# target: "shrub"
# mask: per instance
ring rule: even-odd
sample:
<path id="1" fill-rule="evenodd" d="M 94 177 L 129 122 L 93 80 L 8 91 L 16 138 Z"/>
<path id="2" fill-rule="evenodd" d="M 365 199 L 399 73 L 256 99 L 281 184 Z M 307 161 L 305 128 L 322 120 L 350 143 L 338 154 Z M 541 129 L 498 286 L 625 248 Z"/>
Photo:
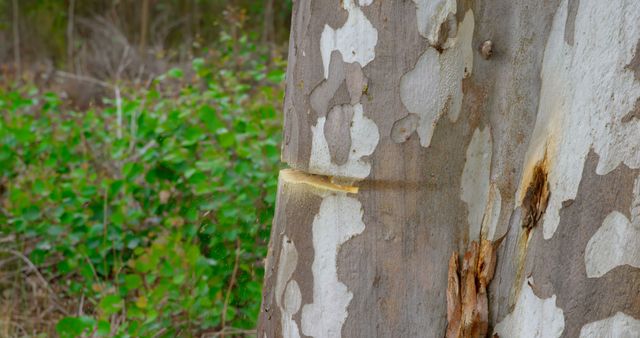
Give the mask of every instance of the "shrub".
<path id="1" fill-rule="evenodd" d="M 225 328 L 250 329 L 255 326 L 261 298 L 262 265 L 274 204 L 279 158 L 280 118 L 283 72 L 282 61 L 267 69 L 259 60 L 240 65 L 211 64 L 195 58 L 190 69 L 173 69 L 144 87 L 117 83 L 120 99 L 112 98 L 86 111 L 74 111 L 66 105 L 60 92 L 42 92 L 31 86 L 0 88 L 0 237 L 16 239 L 5 249 L 0 249 L 0 268 L 22 276 L 34 275 L 33 269 L 25 269 L 25 260 L 9 258 L 20 253 L 35 265 L 50 287 L 56 331 L 63 338 L 83 335 L 130 337 L 165 336 L 197 336 Z M 0 292 L 0 303 L 15 303 L 16 292 Z M 0 291 L 16 288 L 14 277 L 0 280 Z M 25 307 L 19 306 L 14 310 L 25 312 Z"/>

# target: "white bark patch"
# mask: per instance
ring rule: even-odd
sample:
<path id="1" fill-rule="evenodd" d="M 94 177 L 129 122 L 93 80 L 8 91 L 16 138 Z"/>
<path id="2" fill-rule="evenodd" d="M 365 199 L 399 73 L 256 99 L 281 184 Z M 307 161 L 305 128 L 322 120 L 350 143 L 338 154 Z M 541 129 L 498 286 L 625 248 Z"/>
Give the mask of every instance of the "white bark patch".
<path id="1" fill-rule="evenodd" d="M 320 338 L 329 338 L 340 337 L 342 327 L 348 315 L 347 308 L 353 296 L 346 286 L 338 280 L 337 269 L 337 256 L 341 245 L 353 237 L 364 231 L 365 225 L 362 220 L 363 212 L 361 203 L 356 199 L 343 194 L 334 194 L 324 198 L 320 206 L 319 213 L 315 216 L 312 227 L 314 258 L 312 266 L 313 282 L 313 303 L 305 305 L 302 310 L 302 330 L 305 335 Z"/>
<path id="2" fill-rule="evenodd" d="M 457 120 L 460 112 L 462 100 L 462 79 L 469 76 L 472 71 L 473 58 L 472 39 L 474 27 L 474 20 L 473 13 L 469 10 L 465 15 L 464 19 L 460 26 L 456 36 L 447 40 L 441 53 L 430 47 L 423 53 L 412 70 L 402 76 L 400 87 L 401 99 L 408 111 L 417 115 L 419 119 L 417 130 L 421 145 L 425 147 L 429 147 L 435 126 L 442 115 L 447 111 L 449 119 L 453 122 Z"/>
<path id="3" fill-rule="evenodd" d="M 281 311 L 282 321 L 282 332 L 284 338 L 299 338 L 300 336 L 298 327 L 296 323 L 293 319 L 293 315 L 300 309 L 302 298 L 300 288 L 295 280 L 291 280 L 287 285 L 284 300 L 284 311 Z"/>
<path id="4" fill-rule="evenodd" d="M 640 168 L 640 119 L 622 123 L 621 119 L 632 109 L 640 94 L 640 84 L 634 81 L 634 73 L 625 67 L 633 57 L 636 44 L 640 36 L 640 3 L 635 0 L 602 1 L 598 0 L 581 0 L 575 20 L 575 41 L 572 47 L 564 41 L 564 30 L 568 9 L 565 0 L 556 13 L 545 51 L 541 75 L 542 81 L 538 114 L 531 142 L 525 157 L 525 169 L 518 193 L 518 200 L 522 200 L 535 165 L 547 155 L 549 166 L 548 178 L 551 194 L 543 221 L 543 235 L 546 240 L 552 237 L 559 223 L 559 212 L 563 201 L 575 198 L 582 174 L 585 158 L 592 147 L 600 157 L 597 169 L 598 174 L 604 175 L 622 163 L 632 168 Z"/>
<path id="5" fill-rule="evenodd" d="M 281 324 L 284 337 L 289 338 L 299 338 L 298 326 L 292 318 L 295 313 L 299 311 L 301 299 L 300 290 L 297 283 L 293 280 L 287 284 L 296 268 L 298 259 L 298 254 L 294 244 L 285 234 L 283 237 L 278 266 L 275 290 L 276 303 L 281 313 Z"/>
<path id="6" fill-rule="evenodd" d="M 350 127 L 351 145 L 346 163 L 339 165 L 332 162 L 329 147 L 324 132 L 324 126 L 326 122 L 326 117 L 322 117 L 318 118 L 316 125 L 311 127 L 313 136 L 311 153 L 309 167 L 311 173 L 341 177 L 359 179 L 364 179 L 370 174 L 371 164 L 363 158 L 373 153 L 379 141 L 379 132 L 375 123 L 363 115 L 363 108 L 361 104 L 352 105 L 354 112 Z"/>
<path id="7" fill-rule="evenodd" d="M 455 14 L 457 9 L 457 5 L 456 0 L 412 0 L 416 4 L 417 28 L 420 35 L 428 39 L 433 46 L 437 43 L 439 37 L 441 26 L 444 23 L 448 20 L 449 16 Z"/>
<path id="8" fill-rule="evenodd" d="M 502 202 L 500 190 L 497 186 L 492 184 L 489 189 L 489 194 L 487 203 L 486 207 L 484 211 L 484 215 L 482 223 L 482 237 L 491 241 L 495 241 L 499 237 L 496 233 L 501 210 L 501 206 Z"/>
<path id="9" fill-rule="evenodd" d="M 469 227 L 469 241 L 475 241 L 479 240 L 484 211 L 485 211 L 489 194 L 490 180 L 490 172 L 492 149 L 492 142 L 490 129 L 487 125 L 482 131 L 479 127 L 475 130 L 466 152 L 466 160 L 461 179 L 461 200 L 467 204 L 468 215 L 467 219 Z"/>
<path id="10" fill-rule="evenodd" d="M 378 35 L 377 31 L 370 22 L 358 6 L 354 2 L 357 0 L 343 0 L 343 8 L 348 11 L 348 16 L 347 20 L 343 26 L 337 29 L 332 29 L 329 25 L 325 25 L 320 41 L 320 46 L 324 69 L 324 76 L 328 79 L 331 54 L 335 49 L 342 54 L 343 62 L 350 63 L 358 62 L 362 68 L 375 58 L 375 47 L 377 43 Z M 371 4 L 374 0 L 359 0 L 360 6 L 366 6 Z"/>
<path id="11" fill-rule="evenodd" d="M 607 272 L 618 266 L 627 264 L 636 267 L 640 268 L 640 228 L 634 225 L 620 212 L 614 211 L 607 216 L 600 228 L 589 241 L 586 248 L 585 257 L 586 272 L 588 277 L 593 278 L 601 277 Z"/>
<path id="12" fill-rule="evenodd" d="M 494 331 L 502 338 L 516 337 L 519 338 L 549 338 L 560 337 L 564 329 L 564 317 L 562 309 L 556 307 L 556 296 L 554 295 L 547 299 L 541 299 L 535 296 L 529 283 L 532 283 L 531 279 L 525 281 L 517 301 L 514 311 L 508 315 L 499 323 L 495 326 Z"/>
<path id="13" fill-rule="evenodd" d="M 614 316 L 587 324 L 583 326 L 580 332 L 580 338 L 600 338 L 604 337 L 627 338 L 636 338 L 640 332 L 640 320 L 636 319 L 621 312 L 617 312 Z"/>

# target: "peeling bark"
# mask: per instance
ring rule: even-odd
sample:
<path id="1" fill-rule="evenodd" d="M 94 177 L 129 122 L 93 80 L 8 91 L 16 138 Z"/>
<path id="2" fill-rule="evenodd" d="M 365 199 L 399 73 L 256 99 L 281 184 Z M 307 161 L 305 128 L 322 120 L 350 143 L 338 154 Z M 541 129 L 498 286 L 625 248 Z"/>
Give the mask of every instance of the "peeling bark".
<path id="1" fill-rule="evenodd" d="M 487 288 L 494 275 L 496 263 L 496 249 L 500 244 L 501 240 L 494 242 L 483 239 L 480 244 L 473 241 L 463 257 L 462 270 L 458 266 L 458 256 L 456 252 L 452 254 L 449 263 L 447 294 L 447 331 L 445 336 L 449 338 L 468 337 L 487 337 L 489 325 L 488 317 L 488 301 Z"/>

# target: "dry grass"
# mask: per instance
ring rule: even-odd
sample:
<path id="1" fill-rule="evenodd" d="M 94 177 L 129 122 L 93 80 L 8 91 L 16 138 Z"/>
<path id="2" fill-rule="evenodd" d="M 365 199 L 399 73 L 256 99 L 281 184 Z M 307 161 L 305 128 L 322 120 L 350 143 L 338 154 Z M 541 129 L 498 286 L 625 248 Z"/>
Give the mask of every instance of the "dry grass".
<path id="1" fill-rule="evenodd" d="M 55 337 L 55 326 L 58 320 L 70 314 L 78 311 L 78 301 L 62 296 L 58 286 L 40 272 L 40 271 L 23 253 L 12 248 L 16 247 L 15 243 L 0 243 L 0 337 Z"/>

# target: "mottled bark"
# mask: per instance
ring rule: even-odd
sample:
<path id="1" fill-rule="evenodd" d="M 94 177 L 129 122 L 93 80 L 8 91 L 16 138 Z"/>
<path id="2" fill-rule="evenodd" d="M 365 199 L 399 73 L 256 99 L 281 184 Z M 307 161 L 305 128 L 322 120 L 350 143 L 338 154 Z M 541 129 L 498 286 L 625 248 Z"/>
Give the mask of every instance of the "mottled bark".
<path id="1" fill-rule="evenodd" d="M 640 62 L 640 2 L 633 0 L 498 0 L 494 1 L 442 0 L 385 1 L 379 0 L 299 0 L 294 3 L 285 106 L 283 160 L 292 168 L 281 173 L 276 215 L 272 230 L 259 332 L 259 337 L 464 337 L 497 334 L 501 337 L 635 337 L 640 335 L 640 123 Z"/>

